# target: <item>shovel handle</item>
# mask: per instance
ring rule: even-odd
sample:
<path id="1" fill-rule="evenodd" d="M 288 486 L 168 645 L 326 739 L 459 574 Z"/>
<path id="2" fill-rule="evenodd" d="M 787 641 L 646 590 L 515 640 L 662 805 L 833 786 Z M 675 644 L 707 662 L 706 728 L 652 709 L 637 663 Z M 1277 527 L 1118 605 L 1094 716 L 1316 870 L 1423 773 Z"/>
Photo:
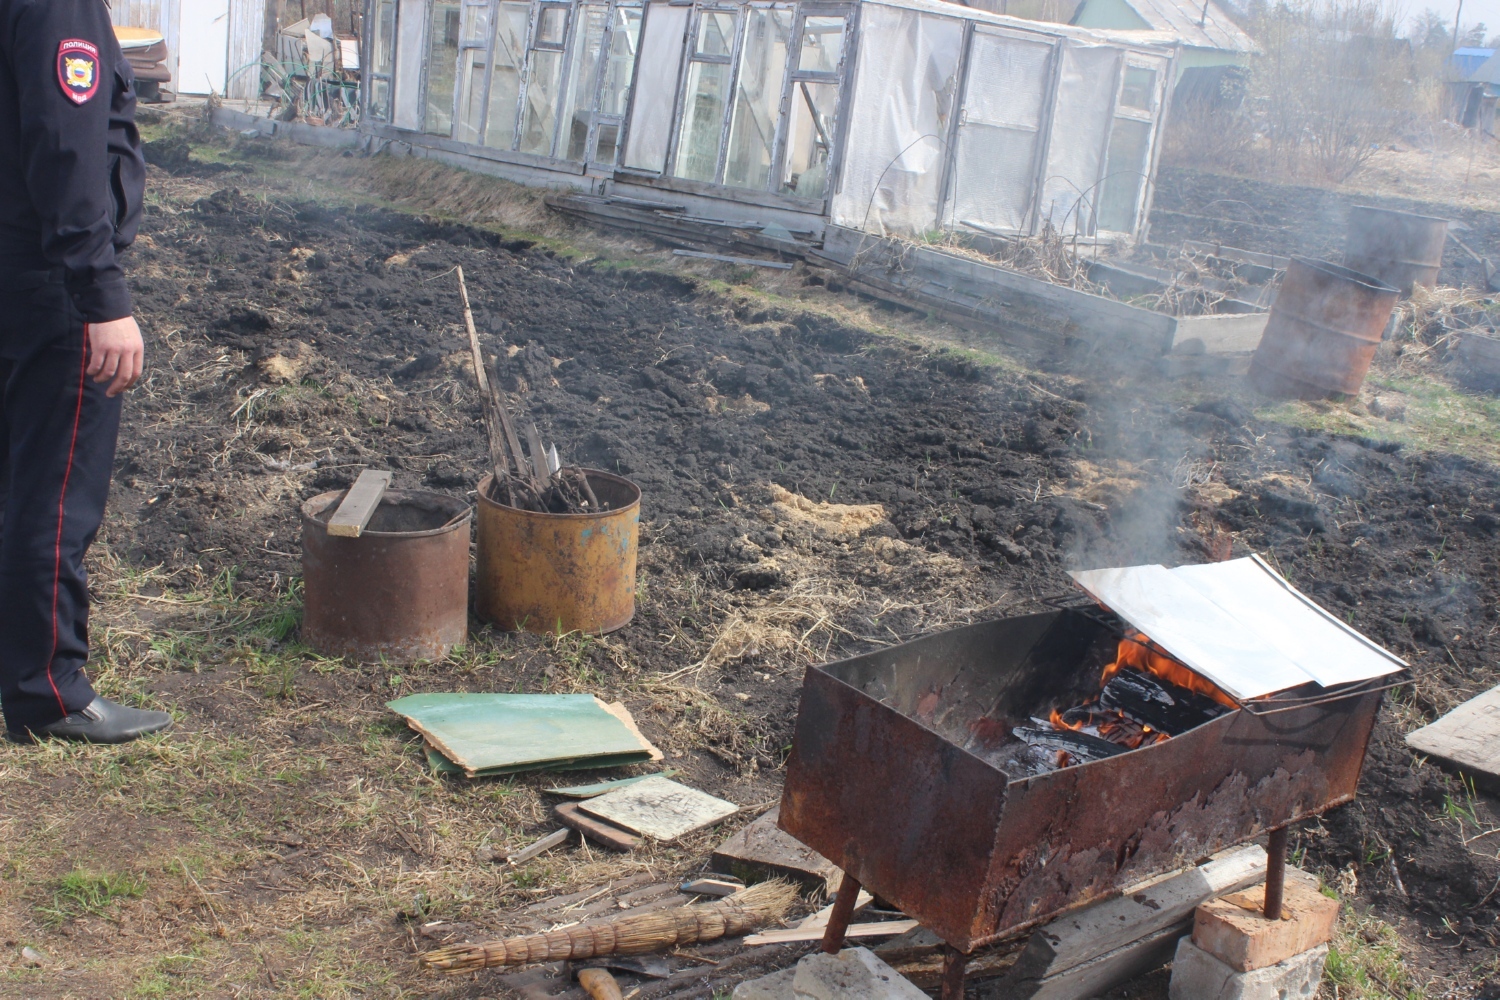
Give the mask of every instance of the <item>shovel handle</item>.
<path id="1" fill-rule="evenodd" d="M 593 1000 L 622 1000 L 622 994 L 619 985 L 612 975 L 604 969 L 591 968 L 579 971 L 577 975 L 578 981 Z"/>

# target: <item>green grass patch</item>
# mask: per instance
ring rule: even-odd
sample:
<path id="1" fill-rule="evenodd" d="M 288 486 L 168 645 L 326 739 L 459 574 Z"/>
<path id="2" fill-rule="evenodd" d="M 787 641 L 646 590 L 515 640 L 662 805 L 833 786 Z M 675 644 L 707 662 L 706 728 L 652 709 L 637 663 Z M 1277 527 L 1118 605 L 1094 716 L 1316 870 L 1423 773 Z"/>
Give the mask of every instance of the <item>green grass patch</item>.
<path id="1" fill-rule="evenodd" d="M 1404 404 L 1404 419 L 1389 420 L 1367 415 L 1350 404 L 1292 401 L 1255 408 L 1259 418 L 1330 433 L 1357 435 L 1423 449 L 1452 452 L 1475 458 L 1500 460 L 1500 397 L 1460 391 L 1435 379 L 1408 375 L 1372 373 L 1366 385 Z"/>
<path id="2" fill-rule="evenodd" d="M 128 873 L 97 872 L 81 868 L 75 868 L 61 878 L 53 892 L 51 903 L 37 908 L 37 913 L 45 924 L 54 928 L 84 915 L 103 915 L 112 909 L 117 902 L 140 897 L 145 892 L 146 884 L 144 877 Z"/>
<path id="3" fill-rule="evenodd" d="M 1346 906 L 1343 910 L 1330 947 L 1324 974 L 1325 984 L 1337 987 L 1343 1000 L 1426 1000 L 1427 992 L 1412 977 L 1404 961 L 1397 932 L 1391 926 L 1372 916 L 1360 916 Z"/>

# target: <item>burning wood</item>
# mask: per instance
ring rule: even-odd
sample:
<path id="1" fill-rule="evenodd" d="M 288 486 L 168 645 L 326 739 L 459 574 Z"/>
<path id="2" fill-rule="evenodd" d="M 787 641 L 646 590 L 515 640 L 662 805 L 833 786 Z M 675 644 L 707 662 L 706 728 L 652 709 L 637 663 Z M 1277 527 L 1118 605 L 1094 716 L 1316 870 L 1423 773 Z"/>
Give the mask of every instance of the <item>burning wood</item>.
<path id="1" fill-rule="evenodd" d="M 1012 744 L 1006 756 L 1037 774 L 1105 758 L 1164 741 L 1203 724 L 1238 706 L 1233 699 L 1202 677 L 1153 647 L 1146 635 L 1134 631 L 1119 641 L 1116 659 L 1103 670 L 1099 696 L 1065 710 L 1052 709 L 1048 720 L 1032 719 L 1033 726 L 1016 726 L 1012 732 L 1024 745 L 1024 749 Z"/>
<path id="2" fill-rule="evenodd" d="M 489 379 L 472 313 L 463 272 L 460 267 L 455 269 L 482 407 L 494 476 L 490 499 L 519 509 L 558 514 L 595 513 L 609 508 L 599 502 L 583 470 L 576 467 L 562 468 L 555 445 L 546 447 L 534 422 L 527 421 L 525 428 L 528 451 L 524 451 L 515 421 L 506 406 L 501 392 Z"/>

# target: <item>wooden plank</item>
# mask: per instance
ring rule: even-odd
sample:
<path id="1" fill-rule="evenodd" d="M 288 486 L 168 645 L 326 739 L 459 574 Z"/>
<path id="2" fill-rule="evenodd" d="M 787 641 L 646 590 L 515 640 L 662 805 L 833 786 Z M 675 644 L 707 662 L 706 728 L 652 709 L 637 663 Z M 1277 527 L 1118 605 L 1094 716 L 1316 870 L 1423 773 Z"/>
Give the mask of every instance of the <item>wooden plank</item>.
<path id="1" fill-rule="evenodd" d="M 746 946 L 767 945 L 822 940 L 826 927 L 800 927 L 761 932 L 744 937 L 743 942 Z M 867 938 L 903 934 L 919 926 L 916 920 L 895 920 L 869 923 L 851 924 L 845 934 L 846 938 Z"/>
<path id="2" fill-rule="evenodd" d="M 1169 316 L 1026 275 L 995 265 L 971 260 L 930 248 L 918 248 L 912 255 L 918 265 L 927 265 L 941 272 L 956 273 L 995 289 L 997 294 L 1003 293 L 1030 298 L 1062 310 L 1079 325 L 1085 335 L 1138 335 L 1164 354 L 1170 344 L 1175 320 Z"/>
<path id="3" fill-rule="evenodd" d="M 831 919 L 835 904 L 830 903 L 794 925 L 797 929 L 808 930 L 815 930 L 824 929 Z M 873 901 L 873 896 L 867 891 L 862 888 L 856 896 L 856 900 L 851 911 L 851 916 L 858 913 Z"/>
<path id="4" fill-rule="evenodd" d="M 509 427 L 505 422 L 504 408 L 490 382 L 481 346 L 473 318 L 462 267 L 455 268 L 459 287 L 463 313 L 480 399 L 494 481 L 493 485 L 498 491 L 511 469 L 505 450 L 508 442 L 517 468 L 520 472 L 522 459 L 519 446 L 512 433 L 506 436 Z"/>
<path id="5" fill-rule="evenodd" d="M 1089 280 L 1108 288 L 1113 294 L 1126 296 L 1148 294 L 1163 291 L 1172 280 L 1172 273 L 1155 274 L 1121 265 L 1098 262 L 1088 262 L 1087 267 Z"/>
<path id="6" fill-rule="evenodd" d="M 567 828 L 562 828 L 505 857 L 505 862 L 510 865 L 519 865 L 561 844 L 568 839 L 572 832 Z"/>
<path id="7" fill-rule="evenodd" d="M 1069 971 L 1111 955 L 1115 957 L 1086 976 L 1090 983 L 1106 969 L 1133 967 L 1135 949 L 1150 949 L 1163 931 L 1184 926 L 1190 928 L 1194 911 L 1201 902 L 1251 886 L 1264 878 L 1267 859 L 1265 850 L 1254 844 L 1228 851 L 1206 864 L 1126 891 L 1123 895 L 1057 918 L 1035 932 L 1018 962 L 1004 980 L 1005 997 L 1032 997 L 1044 981 L 1055 980 Z M 1169 953 L 1180 931 L 1164 944 Z M 1068 996 L 1092 996 L 1081 991 Z"/>
<path id="8" fill-rule="evenodd" d="M 791 270 L 795 266 L 790 263 L 752 258 L 699 252 L 690 250 L 675 249 L 672 255 L 727 263 L 786 270 Z"/>
<path id="9" fill-rule="evenodd" d="M 747 882 L 778 876 L 789 876 L 805 883 L 832 884 L 839 872 L 838 866 L 778 828 L 779 805 L 744 827 L 714 850 L 710 863 L 712 870 L 735 876 Z"/>
<path id="10" fill-rule="evenodd" d="M 641 838 L 623 829 L 606 822 L 587 815 L 580 811 L 578 804 L 574 802 L 560 803 L 554 808 L 554 812 L 560 822 L 599 843 L 616 850 L 631 852 L 642 844 Z"/>
<path id="11" fill-rule="evenodd" d="M 392 475 L 391 471 L 366 469 L 362 471 L 327 524 L 327 532 L 329 536 L 357 538 L 363 533 L 391 482 Z"/>
<path id="12" fill-rule="evenodd" d="M 699 878 L 684 882 L 679 888 L 682 893 L 719 897 L 728 896 L 745 888 L 743 884 L 722 879 L 706 878 Z"/>
<path id="13" fill-rule="evenodd" d="M 1476 784 L 1491 790 L 1500 791 L 1500 685 L 1464 703 L 1438 720 L 1407 735 L 1406 742 L 1411 748 L 1471 777 Z"/>
<path id="14" fill-rule="evenodd" d="M 1171 961 L 1180 938 L 1191 933 L 1192 921 L 1189 919 L 1157 931 L 1147 937 L 1054 976 L 1018 986 L 1011 984 L 1009 976 L 987 990 L 986 995 L 994 1000 L 1078 1000 L 1082 998 L 1099 996 L 1116 986 L 1130 981 Z"/>
<path id="15" fill-rule="evenodd" d="M 1178 318 L 1171 349 L 1174 354 L 1226 354 L 1254 351 L 1258 347 L 1269 319 L 1268 311 L 1240 314 L 1219 314 Z"/>
<path id="16" fill-rule="evenodd" d="M 972 259 L 931 247 L 906 245 L 830 226 L 825 234 L 824 257 L 846 261 L 851 277 L 880 280 L 905 287 L 910 295 L 914 281 L 925 280 L 949 287 L 967 281 L 967 292 L 1008 305 L 1012 300 L 1034 309 L 1064 316 L 1076 327 L 1078 336 L 1105 341 L 1125 338 L 1136 342 L 1146 352 L 1163 355 L 1170 349 L 1176 318 L 1012 271 L 995 264 Z M 995 324 L 1000 325 L 999 310 L 995 310 Z"/>
<path id="17" fill-rule="evenodd" d="M 1191 376 L 1244 375 L 1249 371 L 1253 356 L 1251 352 L 1236 354 L 1167 355 L 1159 361 L 1159 370 L 1165 376 L 1171 378 Z"/>

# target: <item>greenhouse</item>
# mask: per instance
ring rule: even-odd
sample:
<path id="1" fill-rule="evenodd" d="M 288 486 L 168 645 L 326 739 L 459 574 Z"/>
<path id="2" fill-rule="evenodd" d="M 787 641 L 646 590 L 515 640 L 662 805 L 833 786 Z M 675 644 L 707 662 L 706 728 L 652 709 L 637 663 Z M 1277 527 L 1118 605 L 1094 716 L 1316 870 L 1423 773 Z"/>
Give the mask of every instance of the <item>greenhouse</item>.
<path id="1" fill-rule="evenodd" d="M 1101 32 L 998 15 L 937 0 L 866 0 L 856 3 L 700 3 L 581 0 L 372 0 L 366 23 L 363 131 L 392 151 L 436 157 L 530 184 L 551 185 L 648 205 L 668 200 L 706 219 L 743 220 L 820 239 L 828 223 L 881 236 L 918 236 L 952 229 L 1005 236 L 1033 234 L 1048 223 L 1072 237 L 1110 239 L 1139 236 L 1146 215 L 1176 48 L 1152 32 Z"/>

